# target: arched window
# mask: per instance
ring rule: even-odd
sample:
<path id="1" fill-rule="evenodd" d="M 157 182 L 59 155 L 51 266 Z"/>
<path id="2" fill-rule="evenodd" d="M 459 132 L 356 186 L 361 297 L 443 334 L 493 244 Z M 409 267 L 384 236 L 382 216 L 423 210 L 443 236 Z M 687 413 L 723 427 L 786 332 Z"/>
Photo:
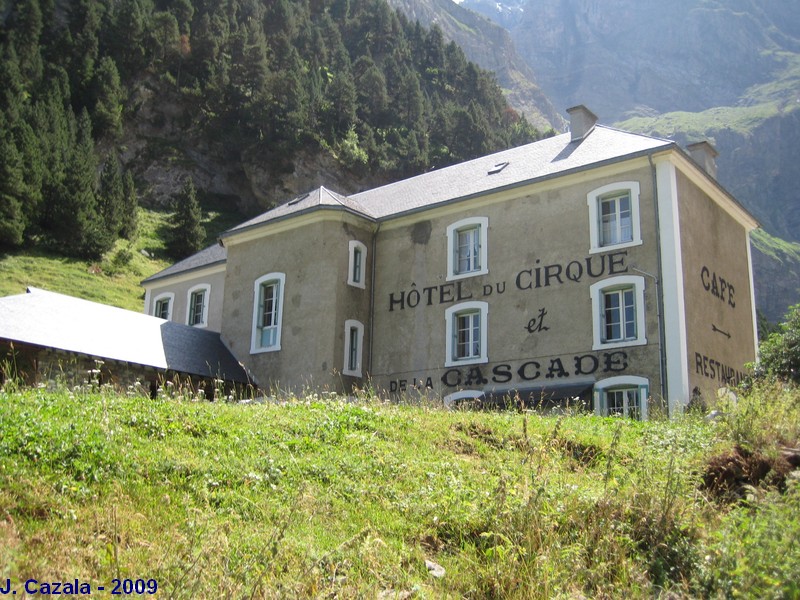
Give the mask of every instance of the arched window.
<path id="1" fill-rule="evenodd" d="M 251 353 L 255 353 L 277 351 L 281 349 L 281 328 L 283 312 L 283 301 L 285 282 L 285 275 L 281 273 L 271 273 L 258 278 L 254 283 L 253 315 L 251 341 Z"/>

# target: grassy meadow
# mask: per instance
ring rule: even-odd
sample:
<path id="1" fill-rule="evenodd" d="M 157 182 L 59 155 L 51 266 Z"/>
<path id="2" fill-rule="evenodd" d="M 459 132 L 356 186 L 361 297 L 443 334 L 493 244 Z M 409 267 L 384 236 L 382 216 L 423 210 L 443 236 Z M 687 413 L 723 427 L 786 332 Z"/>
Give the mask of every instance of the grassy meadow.
<path id="1" fill-rule="evenodd" d="M 10 381 L 0 395 L 0 589 L 8 582 L 22 594 L 25 580 L 84 582 L 108 587 L 114 577 L 157 582 L 157 598 L 800 598 L 800 482 L 781 457 L 782 446 L 796 447 L 800 438 L 800 392 L 769 386 L 742 394 L 736 403 L 718 406 L 725 415 L 713 421 L 698 415 L 647 422 L 584 415 L 542 416 L 535 413 L 449 411 L 437 406 L 406 403 L 388 404 L 368 395 L 353 399 L 321 395 L 248 403 L 209 403 L 178 392 L 152 401 L 131 389 L 125 393 L 87 388 L 70 390 L 17 389 Z"/>

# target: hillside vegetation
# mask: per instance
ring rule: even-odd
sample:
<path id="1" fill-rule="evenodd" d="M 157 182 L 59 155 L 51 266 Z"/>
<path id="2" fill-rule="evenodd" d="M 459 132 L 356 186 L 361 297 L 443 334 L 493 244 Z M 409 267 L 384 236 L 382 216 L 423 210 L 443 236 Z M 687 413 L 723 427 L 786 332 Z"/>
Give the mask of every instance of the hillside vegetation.
<path id="1" fill-rule="evenodd" d="M 17 0 L 0 3 L 0 117 L 0 246 L 43 248 L 70 256 L 97 259 L 119 239 L 133 236 L 137 203 L 166 204 L 187 178 L 193 178 L 198 191 L 224 197 L 232 209 L 257 210 L 286 199 L 282 180 L 291 177 L 301 159 L 318 163 L 325 158 L 341 179 L 399 178 L 535 139 L 540 134 L 507 104 L 493 76 L 469 62 L 455 44 L 445 42 L 439 29 L 426 29 L 391 10 L 384 0 L 265 1 L 141 0 Z"/>
<path id="2" fill-rule="evenodd" d="M 314 395 L 248 404 L 204 402 L 178 390 L 151 402 L 132 388 L 125 395 L 87 385 L 73 390 L 18 390 L 8 382 L 0 397 L 0 580 L 21 591 L 26 580 L 79 582 L 109 590 L 114 578 L 141 580 L 165 598 L 369 597 L 374 598 L 615 598 L 690 597 L 797 598 L 800 567 L 800 479 L 780 454 L 781 445 L 796 445 L 800 436 L 800 397 L 796 390 L 765 386 L 719 408 L 726 414 L 713 422 L 693 415 L 669 421 L 641 422 L 581 415 L 547 416 L 513 412 L 492 413 L 454 412 L 428 405 L 386 404 L 366 395 L 356 400 Z"/>

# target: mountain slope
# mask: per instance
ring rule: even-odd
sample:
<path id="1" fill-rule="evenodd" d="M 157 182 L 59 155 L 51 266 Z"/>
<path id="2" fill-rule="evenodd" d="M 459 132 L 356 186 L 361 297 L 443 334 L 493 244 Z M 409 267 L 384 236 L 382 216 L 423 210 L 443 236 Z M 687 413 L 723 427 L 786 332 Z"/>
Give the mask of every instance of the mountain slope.
<path id="1" fill-rule="evenodd" d="M 426 26 L 436 25 L 441 28 L 446 38 L 455 42 L 462 48 L 469 59 L 484 68 L 495 73 L 499 84 L 505 90 L 507 99 L 512 106 L 523 113 L 533 125 L 542 130 L 553 128 L 563 131 L 565 124 L 559 108 L 555 107 L 538 85 L 533 71 L 526 61 L 519 56 L 509 34 L 506 30 L 474 12 L 463 8 L 450 0 L 388 0 L 391 5 L 402 12 L 412 21 L 417 21 Z"/>

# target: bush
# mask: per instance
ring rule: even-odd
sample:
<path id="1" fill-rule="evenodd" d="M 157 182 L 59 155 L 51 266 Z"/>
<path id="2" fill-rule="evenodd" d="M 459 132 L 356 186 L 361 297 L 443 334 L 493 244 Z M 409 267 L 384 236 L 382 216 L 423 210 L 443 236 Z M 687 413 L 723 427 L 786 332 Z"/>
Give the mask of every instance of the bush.
<path id="1" fill-rule="evenodd" d="M 771 377 L 791 381 L 795 383 L 800 383 L 800 304 L 790 307 L 785 323 L 780 324 L 780 330 L 770 335 L 766 340 L 761 343 L 759 351 L 759 361 L 754 372 L 757 377 Z"/>

